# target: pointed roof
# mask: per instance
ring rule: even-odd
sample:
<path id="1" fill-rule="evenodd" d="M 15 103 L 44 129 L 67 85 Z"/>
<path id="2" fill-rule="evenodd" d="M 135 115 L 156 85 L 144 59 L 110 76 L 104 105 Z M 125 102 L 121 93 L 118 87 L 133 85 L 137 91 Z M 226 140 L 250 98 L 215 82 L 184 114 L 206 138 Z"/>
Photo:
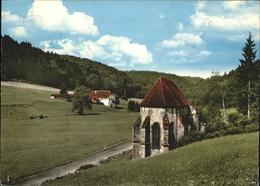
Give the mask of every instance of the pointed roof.
<path id="1" fill-rule="evenodd" d="M 189 106 L 188 102 L 180 90 L 173 81 L 163 77 L 160 77 L 156 82 L 140 104 L 141 107 L 146 107 L 163 108 L 182 107 Z"/>

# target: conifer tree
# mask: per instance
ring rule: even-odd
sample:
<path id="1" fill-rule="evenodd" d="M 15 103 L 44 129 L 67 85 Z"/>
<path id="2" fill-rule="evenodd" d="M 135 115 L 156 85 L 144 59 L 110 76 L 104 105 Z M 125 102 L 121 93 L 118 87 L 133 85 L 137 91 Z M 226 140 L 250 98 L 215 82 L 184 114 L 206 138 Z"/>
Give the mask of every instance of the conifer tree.
<path id="1" fill-rule="evenodd" d="M 239 70 L 240 80 L 242 84 L 242 85 L 247 86 L 247 113 L 248 119 L 250 119 L 251 113 L 250 111 L 251 105 L 250 97 L 251 93 L 251 83 L 255 76 L 255 72 L 254 65 L 256 57 L 255 43 L 254 42 L 252 37 L 251 32 L 250 32 L 245 44 L 245 45 L 242 51 L 243 51 L 242 56 L 243 54 L 244 59 L 240 59 L 240 63 Z"/>

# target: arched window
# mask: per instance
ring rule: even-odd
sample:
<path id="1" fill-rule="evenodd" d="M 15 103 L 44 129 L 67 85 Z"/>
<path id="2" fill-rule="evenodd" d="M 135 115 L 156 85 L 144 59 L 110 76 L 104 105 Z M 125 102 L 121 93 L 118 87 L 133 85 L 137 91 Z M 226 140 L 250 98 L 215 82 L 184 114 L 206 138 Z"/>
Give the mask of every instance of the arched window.
<path id="1" fill-rule="evenodd" d="M 133 126 L 134 128 L 134 135 L 133 133 L 134 137 L 134 141 L 136 142 L 140 141 L 140 131 L 141 117 L 139 117 L 136 121 Z"/>
<path id="2" fill-rule="evenodd" d="M 152 148 L 155 149 L 160 149 L 160 128 L 159 123 L 154 123 L 152 127 Z"/>

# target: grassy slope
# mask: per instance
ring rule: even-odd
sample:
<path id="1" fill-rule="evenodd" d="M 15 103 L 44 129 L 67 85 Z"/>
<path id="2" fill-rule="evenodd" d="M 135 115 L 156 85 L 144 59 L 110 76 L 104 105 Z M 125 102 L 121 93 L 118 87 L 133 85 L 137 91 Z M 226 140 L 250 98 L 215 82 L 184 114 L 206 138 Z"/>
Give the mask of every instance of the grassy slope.
<path id="1" fill-rule="evenodd" d="M 131 139 L 131 126 L 138 116 L 138 113 L 128 113 L 125 109 L 117 110 L 108 109 L 101 105 L 95 105 L 91 115 L 78 116 L 71 113 L 72 104 L 61 100 L 54 100 L 49 98 L 51 93 L 42 91 L 15 88 L 11 87 L 1 87 L 1 113 L 2 135 L 2 144 L 1 180 L 5 181 L 8 174 L 12 180 L 21 176 L 29 175 L 36 172 L 83 157 L 87 154 L 103 148 L 106 145 L 110 145 Z M 48 115 L 47 119 L 38 119 L 30 120 L 29 117 L 38 114 Z M 120 107 L 126 107 L 125 103 Z"/>
<path id="2" fill-rule="evenodd" d="M 259 140 L 259 133 L 251 133 L 249 134 L 237 135 L 218 138 L 195 143 L 188 145 L 165 154 L 139 161 L 133 161 L 129 160 L 129 154 L 124 158 L 105 164 L 101 166 L 81 171 L 80 173 L 64 177 L 51 182 L 47 182 L 46 185 L 255 185 L 258 175 L 259 167 L 259 154 L 258 150 Z"/>

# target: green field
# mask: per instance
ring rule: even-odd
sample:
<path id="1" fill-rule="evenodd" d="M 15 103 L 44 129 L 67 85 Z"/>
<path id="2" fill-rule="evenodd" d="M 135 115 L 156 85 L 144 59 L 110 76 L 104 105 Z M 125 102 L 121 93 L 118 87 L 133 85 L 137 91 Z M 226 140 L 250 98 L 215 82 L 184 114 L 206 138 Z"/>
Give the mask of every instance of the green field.
<path id="1" fill-rule="evenodd" d="M 187 185 L 194 185 L 198 186 L 207 185 L 246 185 L 256 185 L 257 179 L 259 176 L 259 153 L 258 149 L 259 141 L 259 132 L 239 135 L 229 136 L 207 140 L 200 142 L 194 143 L 167 153 L 153 157 L 138 161 L 134 161 L 130 160 L 130 153 L 121 156 L 118 160 L 109 162 L 101 166 L 96 167 L 80 171 L 79 173 L 67 176 L 54 181 L 46 182 L 45 185 L 66 185 L 70 186 L 75 185 L 124 185 L 128 186 L 145 185 L 174 185 L 178 186 Z"/>
<path id="2" fill-rule="evenodd" d="M 81 158 L 88 154 L 103 148 L 108 145 L 110 145 L 131 139 L 132 125 L 137 118 L 139 113 L 131 113 L 126 110 L 126 103 L 122 102 L 119 106 L 122 109 L 109 109 L 102 105 L 94 105 L 92 111 L 85 115 L 79 116 L 71 112 L 72 104 L 63 100 L 49 99 L 51 92 L 15 88 L 1 86 L 1 122 L 2 126 L 1 163 L 1 181 L 5 182 L 8 176 L 11 181 L 23 176 L 27 176 L 40 171 Z M 28 119 L 32 116 L 41 114 L 48 116 L 48 118 L 42 119 Z"/>

